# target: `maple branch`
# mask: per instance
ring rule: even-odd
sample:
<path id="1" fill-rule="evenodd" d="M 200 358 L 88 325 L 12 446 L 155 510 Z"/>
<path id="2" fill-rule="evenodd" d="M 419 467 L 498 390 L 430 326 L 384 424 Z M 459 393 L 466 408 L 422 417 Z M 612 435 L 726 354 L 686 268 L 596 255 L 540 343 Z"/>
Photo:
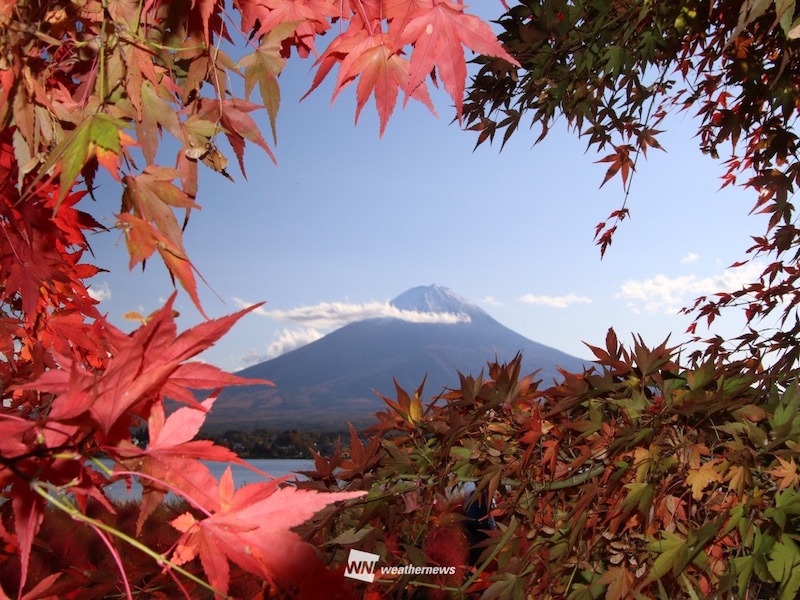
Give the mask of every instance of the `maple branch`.
<path id="1" fill-rule="evenodd" d="M 143 50 L 149 51 L 153 49 L 153 48 L 170 52 L 191 51 L 201 50 L 206 47 L 202 45 L 181 47 L 175 46 L 169 46 L 144 38 L 137 33 L 129 31 L 123 31 L 120 39 Z M 129 40 L 125 38 L 131 38 Z"/>
<path id="2" fill-rule="evenodd" d="M 89 79 L 80 100 L 80 106 L 85 107 L 90 95 L 90 91 L 94 82 L 92 80 L 97 77 L 98 63 L 98 56 L 94 56 L 91 67 L 89 73 Z"/>
<path id="3" fill-rule="evenodd" d="M 76 442 L 67 442 L 59 446 L 54 447 L 38 446 L 33 450 L 8 458 L 0 455 L 0 464 L 6 467 L 21 479 L 30 483 L 32 482 L 31 476 L 20 470 L 15 464 L 32 458 L 36 459 L 51 454 L 54 458 L 65 459 L 74 459 L 81 458 L 69 450 L 75 447 L 82 447 L 93 435 L 89 434 Z M 24 421 L 12 415 L 0 414 L 0 418 L 5 418 L 20 421 Z"/>
<path id="4" fill-rule="evenodd" d="M 143 10 L 143 6 L 144 0 L 139 0 L 138 5 L 137 14 L 134 29 L 138 32 L 139 29 L 141 25 L 141 19 Z"/>
<path id="5" fill-rule="evenodd" d="M 431 583 L 419 580 L 410 580 L 407 585 L 410 585 L 434 589 L 451 592 L 462 592 L 461 588 L 457 588 L 449 586 L 438 584 Z M 378 579 L 377 581 L 385 582 L 387 583 L 395 581 L 394 579 Z"/>
<path id="6" fill-rule="evenodd" d="M 219 118 L 216 124 L 218 126 L 221 121 L 224 110 L 224 102 L 225 98 L 221 96 L 220 92 L 221 90 L 219 76 L 219 70 L 217 66 L 217 58 L 219 51 L 219 45 L 221 42 L 221 38 L 218 38 L 216 47 L 213 46 L 209 49 L 208 54 L 211 59 L 211 67 L 213 70 L 214 82 L 213 86 L 217 95 L 217 99 L 219 104 Z M 212 51 L 213 53 L 213 59 L 212 56 Z"/>
<path id="7" fill-rule="evenodd" d="M 638 144 L 633 163 L 631 177 L 628 183 L 623 204 L 623 209 L 624 209 L 632 187 L 633 179 L 636 173 L 636 168 L 639 158 L 643 152 L 643 148 L 641 144 Z M 652 116 L 657 96 L 655 92 L 651 98 L 650 106 L 649 106 L 643 122 L 646 128 L 649 126 L 649 122 Z M 660 74 L 659 78 L 653 85 L 655 89 L 662 88 L 667 74 L 667 67 L 665 65 Z"/>
<path id="8" fill-rule="evenodd" d="M 567 479 L 553 481 L 534 483 L 532 487 L 534 491 L 538 492 L 559 490 L 580 485 L 584 483 L 593 477 L 601 473 L 606 469 L 605 465 L 600 464 L 587 471 L 575 475 Z"/>
<path id="9" fill-rule="evenodd" d="M 105 84 L 105 65 L 106 29 L 106 24 L 109 17 L 108 4 L 108 0 L 102 0 L 103 17 L 101 24 L 99 51 L 99 80 L 98 84 L 99 92 L 99 98 L 101 105 L 105 104 L 106 95 Z"/>
<path id="10" fill-rule="evenodd" d="M 623 202 L 620 208 L 614 212 L 615 218 L 614 223 L 611 227 L 607 227 L 605 231 L 616 231 L 617 226 L 629 213 L 627 206 L 631 191 L 634 178 L 637 172 L 636 168 L 640 157 L 643 153 L 643 145 L 637 144 L 631 170 L 630 178 L 625 185 Z M 649 126 L 649 122 L 652 116 L 657 94 L 653 93 L 651 101 L 644 119 L 643 123 L 646 128 Z M 662 88 L 667 74 L 666 64 L 660 74 L 659 79 L 652 85 L 656 88 Z M 602 243 L 602 240 L 597 244 Z M 604 252 L 605 248 L 601 251 Z"/>

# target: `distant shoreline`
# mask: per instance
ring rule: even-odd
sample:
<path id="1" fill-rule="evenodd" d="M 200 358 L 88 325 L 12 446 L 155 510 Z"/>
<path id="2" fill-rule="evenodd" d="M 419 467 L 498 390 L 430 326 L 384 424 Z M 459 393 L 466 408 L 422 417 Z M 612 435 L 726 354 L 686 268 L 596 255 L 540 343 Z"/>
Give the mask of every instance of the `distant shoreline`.
<path id="1" fill-rule="evenodd" d="M 296 429 L 277 430 L 262 428 L 250 430 L 233 429 L 222 432 L 201 432 L 196 439 L 205 439 L 236 452 L 239 457 L 246 460 L 273 459 L 290 460 L 313 459 L 312 450 L 321 455 L 328 456 L 333 454 L 340 440 L 343 448 L 349 447 L 350 435 L 348 431 L 300 431 Z M 139 445 L 147 445 L 148 435 L 146 430 L 141 429 L 133 433 Z"/>

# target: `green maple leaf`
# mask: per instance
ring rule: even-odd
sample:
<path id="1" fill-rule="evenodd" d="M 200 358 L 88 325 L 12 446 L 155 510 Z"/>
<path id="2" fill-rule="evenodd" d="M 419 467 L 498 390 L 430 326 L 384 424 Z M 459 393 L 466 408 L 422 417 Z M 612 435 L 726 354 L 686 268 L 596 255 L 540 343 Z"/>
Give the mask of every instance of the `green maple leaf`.
<path id="1" fill-rule="evenodd" d="M 293 35 L 299 22 L 294 21 L 280 24 L 270 31 L 264 38 L 258 50 L 240 59 L 236 67 L 245 67 L 245 95 L 248 100 L 256 84 L 258 84 L 263 103 L 268 113 L 272 130 L 273 140 L 277 143 L 276 121 L 280 103 L 280 89 L 276 78 L 282 71 L 287 61 L 281 54 L 283 41 Z"/>

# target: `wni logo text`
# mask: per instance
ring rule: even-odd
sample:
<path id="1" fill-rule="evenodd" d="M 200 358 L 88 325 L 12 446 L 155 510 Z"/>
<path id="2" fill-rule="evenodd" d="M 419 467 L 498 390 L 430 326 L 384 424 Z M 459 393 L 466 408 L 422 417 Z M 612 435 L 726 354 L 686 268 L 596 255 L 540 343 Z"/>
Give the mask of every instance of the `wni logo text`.
<path id="1" fill-rule="evenodd" d="M 370 583 L 374 582 L 374 577 L 377 570 L 377 563 L 380 558 L 379 555 L 352 549 L 349 553 L 347 565 L 344 575 L 350 578 L 359 580 Z"/>
<path id="2" fill-rule="evenodd" d="M 375 575 L 378 570 L 377 563 L 380 558 L 379 555 L 351 549 L 348 558 L 348 562 L 344 576 L 370 583 L 374 582 Z M 380 568 L 380 574 L 392 576 L 407 575 L 455 575 L 457 571 L 456 566 L 418 566 L 408 564 L 399 566 L 384 566 Z"/>

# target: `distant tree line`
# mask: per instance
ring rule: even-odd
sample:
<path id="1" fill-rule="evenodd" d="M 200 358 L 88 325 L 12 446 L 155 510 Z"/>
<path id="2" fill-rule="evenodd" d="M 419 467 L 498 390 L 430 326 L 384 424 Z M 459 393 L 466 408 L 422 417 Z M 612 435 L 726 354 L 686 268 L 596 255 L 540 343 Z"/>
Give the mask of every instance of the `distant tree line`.
<path id="1" fill-rule="evenodd" d="M 330 455 L 334 450 L 339 440 L 347 436 L 347 432 L 324 432 L 289 430 L 280 431 L 261 428 L 249 431 L 229 430 L 219 434 L 211 433 L 201 433 L 197 438 L 211 440 L 217 444 L 228 448 L 236 452 L 241 458 L 312 458 L 311 449 L 322 455 Z"/>
<path id="2" fill-rule="evenodd" d="M 310 448 L 322 455 L 329 455 L 333 453 L 340 439 L 349 439 L 349 433 L 342 431 L 299 431 L 295 429 L 282 431 L 261 428 L 247 431 L 228 430 L 223 433 L 201 432 L 196 439 L 211 440 L 216 444 L 234 451 L 243 458 L 313 458 Z M 139 447 L 146 447 L 150 441 L 147 427 L 139 427 L 132 430 L 132 439 Z M 349 454 L 345 447 L 342 452 Z"/>

